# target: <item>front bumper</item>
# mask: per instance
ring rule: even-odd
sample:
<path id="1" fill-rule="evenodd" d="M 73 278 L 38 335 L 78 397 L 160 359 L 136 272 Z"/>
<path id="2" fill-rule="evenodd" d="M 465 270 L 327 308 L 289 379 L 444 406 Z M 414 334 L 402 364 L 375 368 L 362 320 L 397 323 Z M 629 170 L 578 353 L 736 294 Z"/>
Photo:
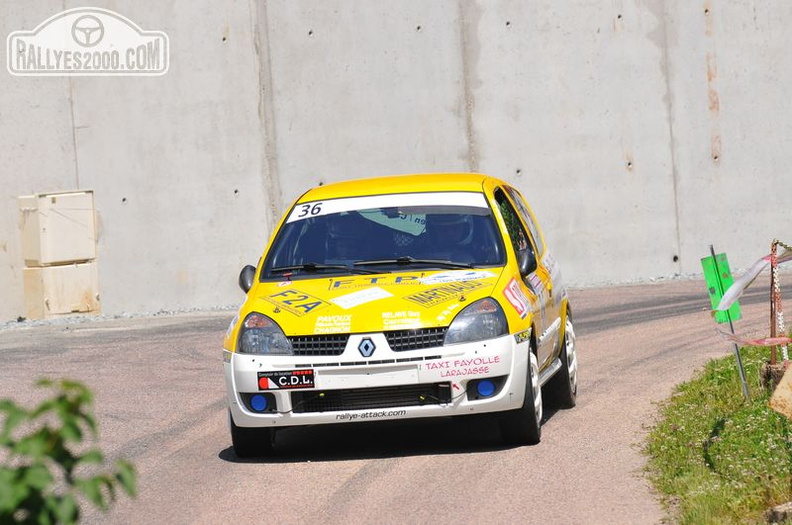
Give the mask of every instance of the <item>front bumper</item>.
<path id="1" fill-rule="evenodd" d="M 242 427 L 294 426 L 362 421 L 438 417 L 503 411 L 522 407 L 527 375 L 529 344 L 525 342 L 518 344 L 511 335 L 489 340 L 411 351 L 392 352 L 383 334 L 355 334 L 350 337 L 343 354 L 336 356 L 265 356 L 224 352 L 224 366 L 229 405 L 235 424 Z M 312 371 L 310 385 L 306 386 L 298 381 L 281 380 L 281 387 L 274 381 L 260 381 L 263 375 L 272 376 L 274 372 L 289 375 L 294 371 Z M 471 395 L 467 390 L 475 390 L 475 381 L 489 377 L 495 385 L 495 392 L 490 396 Z M 365 337 L 376 345 L 376 353 L 365 359 L 358 348 Z M 266 395 L 266 411 L 258 411 L 251 407 L 250 399 L 257 394 Z"/>

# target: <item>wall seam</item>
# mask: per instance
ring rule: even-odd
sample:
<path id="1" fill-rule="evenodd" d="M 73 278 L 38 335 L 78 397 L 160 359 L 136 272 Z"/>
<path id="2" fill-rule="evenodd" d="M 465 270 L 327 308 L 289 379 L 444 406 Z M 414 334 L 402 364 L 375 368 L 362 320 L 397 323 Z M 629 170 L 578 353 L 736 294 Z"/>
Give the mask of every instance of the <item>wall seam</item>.
<path id="1" fill-rule="evenodd" d="M 465 119 L 465 131 L 468 145 L 467 160 L 469 170 L 475 172 L 479 171 L 477 152 L 477 147 L 473 117 L 474 99 L 470 85 L 469 53 L 468 32 L 469 25 L 466 6 L 469 4 L 466 0 L 459 0 L 458 5 L 460 16 L 460 39 L 461 49 L 463 100 L 463 108 Z"/>
<path id="2" fill-rule="evenodd" d="M 680 272 L 683 265 L 681 250 L 681 234 L 680 219 L 679 198 L 678 171 L 676 161 L 676 148 L 674 134 L 674 113 L 673 96 L 669 62 L 668 14 L 667 2 L 663 1 L 662 19 L 663 29 L 663 73 L 665 78 L 667 98 L 668 124 L 669 138 L 669 151 L 671 163 L 672 175 L 672 186 L 675 222 L 676 255 L 678 258 L 675 263 L 677 267 L 677 271 Z"/>
<path id="3" fill-rule="evenodd" d="M 80 183 L 78 157 L 76 134 L 76 125 L 74 115 L 74 80 L 72 76 L 67 77 L 69 93 L 69 105 L 71 124 L 72 146 L 73 146 L 74 162 L 75 181 L 76 187 L 73 189 L 80 189 Z M 65 11 L 67 8 L 65 0 L 61 4 L 61 11 Z"/>
<path id="4" fill-rule="evenodd" d="M 73 77 L 68 77 L 69 93 L 69 104 L 71 123 L 71 131 L 73 148 L 74 160 L 75 183 L 76 185 L 74 189 L 80 189 L 79 163 L 78 162 L 78 152 L 76 136 L 76 125 L 74 115 L 74 100 Z"/>
<path id="5" fill-rule="evenodd" d="M 271 57 L 268 34 L 269 29 L 267 11 L 267 1 L 250 0 L 253 30 L 253 41 L 258 70 L 258 113 L 262 135 L 262 168 L 267 171 L 263 175 L 263 187 L 269 201 L 267 223 L 270 228 L 274 228 L 282 212 L 282 197 L 277 165 L 277 152 L 276 131 L 274 115 L 274 95 L 272 85 Z"/>

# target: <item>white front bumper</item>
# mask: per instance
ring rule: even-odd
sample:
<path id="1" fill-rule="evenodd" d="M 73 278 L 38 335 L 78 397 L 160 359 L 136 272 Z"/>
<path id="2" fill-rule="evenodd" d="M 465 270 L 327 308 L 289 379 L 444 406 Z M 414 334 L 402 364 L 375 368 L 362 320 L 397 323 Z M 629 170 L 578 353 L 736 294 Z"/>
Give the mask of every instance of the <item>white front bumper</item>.
<path id="1" fill-rule="evenodd" d="M 294 426 L 362 421 L 438 417 L 502 411 L 522 407 L 526 382 L 529 346 L 527 342 L 520 344 L 510 335 L 491 340 L 418 350 L 397 352 L 391 351 L 383 334 L 355 334 L 350 337 L 344 353 L 338 356 L 264 356 L 224 352 L 224 366 L 229 405 L 235 424 L 242 427 Z M 330 410 L 319 412 L 294 412 L 291 393 L 298 390 L 289 388 L 261 390 L 258 372 L 299 370 L 313 369 L 314 383 L 313 388 L 299 388 L 300 393 L 327 392 L 335 390 L 451 383 L 451 401 L 443 404 L 417 404 L 413 405 Z M 505 381 L 499 392 L 485 399 L 467 399 L 467 385 L 472 379 L 504 377 Z M 274 397 L 277 411 L 257 413 L 244 405 L 239 393 L 269 393 Z M 357 348 L 363 337 L 371 338 L 376 345 L 376 352 L 369 358 L 363 358 Z"/>

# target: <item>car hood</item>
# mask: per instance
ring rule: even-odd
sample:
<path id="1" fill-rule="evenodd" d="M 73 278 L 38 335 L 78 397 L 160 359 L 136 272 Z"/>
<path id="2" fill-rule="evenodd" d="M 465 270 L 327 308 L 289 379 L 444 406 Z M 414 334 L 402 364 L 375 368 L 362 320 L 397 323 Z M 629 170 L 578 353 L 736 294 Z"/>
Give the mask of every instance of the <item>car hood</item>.
<path id="1" fill-rule="evenodd" d="M 459 311 L 476 300 L 491 295 L 504 268 L 407 272 L 388 274 L 341 276 L 258 283 L 250 293 L 245 310 L 261 312 L 277 322 L 288 336 L 339 333 L 362 333 L 444 326 L 448 326 Z"/>

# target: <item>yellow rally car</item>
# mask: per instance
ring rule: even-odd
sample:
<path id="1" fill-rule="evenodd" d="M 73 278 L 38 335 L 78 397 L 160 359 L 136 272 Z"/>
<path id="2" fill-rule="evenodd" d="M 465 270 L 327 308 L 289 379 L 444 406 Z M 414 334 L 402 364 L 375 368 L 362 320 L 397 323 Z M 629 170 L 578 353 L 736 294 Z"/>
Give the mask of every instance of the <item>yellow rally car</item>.
<path id="1" fill-rule="evenodd" d="M 257 267 L 245 266 L 238 280 L 247 297 L 225 336 L 223 353 L 232 442 L 238 457 L 265 455 L 273 451 L 275 430 L 289 426 L 497 413 L 503 438 L 509 444 L 529 444 L 540 442 L 544 398 L 562 408 L 575 406 L 578 365 L 568 297 L 557 266 L 521 193 L 503 181 L 485 175 L 452 173 L 399 176 L 349 181 L 315 187 L 300 197 L 281 220 Z"/>

